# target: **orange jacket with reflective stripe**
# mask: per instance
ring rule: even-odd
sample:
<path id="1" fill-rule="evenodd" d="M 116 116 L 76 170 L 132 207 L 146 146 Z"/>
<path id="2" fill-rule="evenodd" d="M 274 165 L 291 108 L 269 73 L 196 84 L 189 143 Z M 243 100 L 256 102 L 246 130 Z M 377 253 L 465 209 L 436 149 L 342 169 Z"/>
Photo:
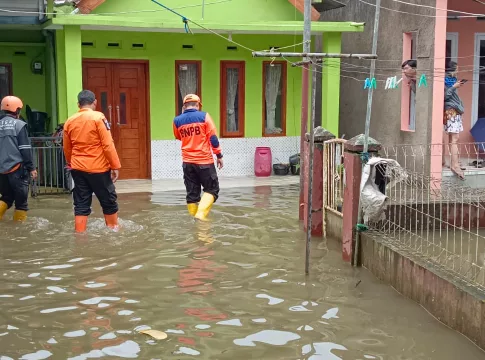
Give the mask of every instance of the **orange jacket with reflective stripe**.
<path id="1" fill-rule="evenodd" d="M 174 137 L 182 142 L 182 154 L 183 162 L 204 165 L 214 163 L 213 154 L 220 158 L 222 157 L 222 152 L 217 135 L 217 130 L 211 117 L 208 113 L 192 109 L 188 109 L 174 119 L 173 126 Z"/>
<path id="2" fill-rule="evenodd" d="M 116 170 L 121 168 L 120 162 L 110 131 L 110 127 L 103 113 L 88 109 L 81 109 L 80 111 L 68 119 L 64 126 L 63 139 L 64 152 L 68 163 L 72 169 L 92 173 L 102 173 L 110 170 Z"/>

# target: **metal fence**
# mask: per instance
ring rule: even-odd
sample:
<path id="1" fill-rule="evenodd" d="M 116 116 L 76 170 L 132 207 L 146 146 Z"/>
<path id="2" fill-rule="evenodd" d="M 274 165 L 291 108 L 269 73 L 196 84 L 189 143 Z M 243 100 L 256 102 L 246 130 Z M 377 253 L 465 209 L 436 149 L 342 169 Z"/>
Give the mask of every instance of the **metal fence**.
<path id="1" fill-rule="evenodd" d="M 345 139 L 333 139 L 324 142 L 323 147 L 323 162 L 324 184 L 323 195 L 325 212 L 328 211 L 333 213 L 341 217 L 343 216 L 343 191 L 345 183 L 345 171 L 343 161 Z M 324 237 L 326 234 L 326 230 L 324 225 Z"/>
<path id="2" fill-rule="evenodd" d="M 371 232 L 382 240 L 390 243 L 394 246 L 422 259 L 429 267 L 445 272 L 485 292 L 485 188 L 472 188 L 452 178 L 430 175 L 429 166 L 432 156 L 443 156 L 430 145 L 403 145 L 383 148 L 380 156 L 397 160 L 405 170 L 407 177 L 406 181 L 396 184 L 392 188 L 386 187 L 385 192 L 389 200 L 384 220 L 374 223 L 368 224 Z M 460 147 L 469 150 L 464 154 L 477 156 L 474 161 L 480 160 L 480 152 L 471 149 L 479 149 L 482 144 L 474 144 L 474 146 Z M 445 155 L 457 150 L 445 145 Z M 384 171 L 383 177 L 389 176 L 391 168 Z"/>
<path id="3" fill-rule="evenodd" d="M 63 151 L 62 142 L 62 137 L 35 137 L 30 139 L 32 146 L 34 163 L 37 169 L 38 173 L 37 181 L 32 181 L 31 195 L 34 197 L 41 195 L 61 194 L 70 193 L 72 186 L 72 180 L 69 172 L 66 168 L 66 162 Z"/>

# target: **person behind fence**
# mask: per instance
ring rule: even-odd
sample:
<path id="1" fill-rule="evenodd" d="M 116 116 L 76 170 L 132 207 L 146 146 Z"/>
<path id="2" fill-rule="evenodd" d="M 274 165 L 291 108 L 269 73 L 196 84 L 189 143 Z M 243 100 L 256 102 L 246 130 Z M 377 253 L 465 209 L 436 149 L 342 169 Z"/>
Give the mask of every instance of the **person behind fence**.
<path id="1" fill-rule="evenodd" d="M 459 135 L 464 130 L 463 123 L 464 105 L 457 91 L 466 83 L 466 80 L 457 80 L 458 68 L 457 62 L 448 61 L 446 67 L 444 101 L 444 114 L 443 119 L 444 131 L 449 137 L 451 160 L 450 169 L 460 180 L 465 180 L 465 176 L 461 168 L 459 160 L 459 151 L 458 147 Z"/>
<path id="2" fill-rule="evenodd" d="M 219 183 L 216 169 L 214 163 L 213 153 L 216 155 L 218 168 L 222 170 L 223 164 L 223 157 L 217 134 L 216 128 L 211 117 L 208 113 L 200 111 L 202 105 L 199 97 L 194 94 L 188 94 L 183 101 L 183 113 L 175 118 L 173 124 L 173 131 L 175 138 L 181 141 L 184 179 L 187 194 L 186 199 L 189 214 L 200 220 L 206 220 L 213 204 L 218 199 L 219 193 Z M 201 197 L 201 185 L 205 194 Z"/>
<path id="3" fill-rule="evenodd" d="M 2 99 L 0 107 L 0 187 L 0 220 L 4 217 L 5 213 L 9 209 L 15 204 L 14 220 L 21 222 L 26 220 L 28 208 L 28 198 L 30 178 L 37 179 L 37 172 L 33 163 L 32 150 L 30 141 L 27 130 L 27 124 L 19 119 L 23 103 L 19 98 L 12 96 L 7 96 Z"/>
<path id="4" fill-rule="evenodd" d="M 97 101 L 93 92 L 85 90 L 78 94 L 78 105 L 80 109 L 77 113 L 68 119 L 64 125 L 63 142 L 65 157 L 71 172 L 74 183 L 73 195 L 75 219 L 75 231 L 81 233 L 86 231 L 88 217 L 91 213 L 92 196 L 94 192 L 100 203 L 104 214 L 106 225 L 113 230 L 118 230 L 118 209 L 117 196 L 114 184 L 119 176 L 120 162 L 110 131 L 110 126 L 103 113 L 96 111 Z"/>

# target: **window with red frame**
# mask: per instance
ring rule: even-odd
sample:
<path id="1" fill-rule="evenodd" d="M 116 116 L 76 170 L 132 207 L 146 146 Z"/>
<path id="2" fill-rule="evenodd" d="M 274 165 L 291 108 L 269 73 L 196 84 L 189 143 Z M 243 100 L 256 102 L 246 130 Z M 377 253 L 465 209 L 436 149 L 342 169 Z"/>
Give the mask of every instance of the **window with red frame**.
<path id="1" fill-rule="evenodd" d="M 178 60 L 175 62 L 175 66 L 176 82 L 175 86 L 176 92 L 175 94 L 176 98 L 176 115 L 179 115 L 181 113 L 183 104 L 183 98 L 188 94 L 195 94 L 199 96 L 202 101 L 201 90 L 201 61 L 190 61 Z"/>
<path id="2" fill-rule="evenodd" d="M 287 79 L 287 63 L 284 61 L 275 61 L 273 62 L 263 62 L 263 136 L 286 136 L 286 121 Z"/>
<path id="3" fill-rule="evenodd" d="M 220 78 L 221 83 L 220 86 L 221 98 L 220 108 L 221 130 L 221 137 L 244 137 L 244 117 L 245 113 L 244 109 L 245 103 L 245 62 L 241 61 L 221 61 L 220 68 L 221 73 Z"/>

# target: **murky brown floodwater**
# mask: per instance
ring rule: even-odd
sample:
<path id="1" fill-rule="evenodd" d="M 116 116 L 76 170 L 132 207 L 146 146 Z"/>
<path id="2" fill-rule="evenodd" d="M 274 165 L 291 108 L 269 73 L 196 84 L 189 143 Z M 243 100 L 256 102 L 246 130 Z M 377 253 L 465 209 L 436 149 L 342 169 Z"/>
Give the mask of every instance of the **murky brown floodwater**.
<path id="1" fill-rule="evenodd" d="M 342 262 L 336 245 L 314 240 L 313 245 L 311 278 L 304 277 L 304 235 L 299 229 L 297 217 L 297 187 L 283 188 L 260 187 L 225 191 L 212 213 L 212 222 L 208 224 L 195 223 L 186 213 L 183 193 L 121 196 L 123 232 L 115 234 L 106 231 L 97 204 L 89 229 L 89 235 L 76 237 L 72 232 L 72 208 L 68 198 L 43 198 L 31 202 L 30 220 L 22 228 L 9 221 L 0 224 L 0 315 L 0 359 L 107 359 L 128 358 L 151 359 L 326 359 L 432 359 L 447 360 L 484 358 L 484 353 L 459 334 L 444 327 L 416 304 L 402 297 L 389 287 L 380 283 L 365 270 L 355 270 Z M 155 341 L 135 331 L 147 327 L 167 332 L 168 340 Z"/>

